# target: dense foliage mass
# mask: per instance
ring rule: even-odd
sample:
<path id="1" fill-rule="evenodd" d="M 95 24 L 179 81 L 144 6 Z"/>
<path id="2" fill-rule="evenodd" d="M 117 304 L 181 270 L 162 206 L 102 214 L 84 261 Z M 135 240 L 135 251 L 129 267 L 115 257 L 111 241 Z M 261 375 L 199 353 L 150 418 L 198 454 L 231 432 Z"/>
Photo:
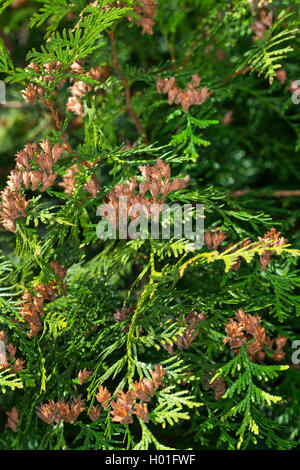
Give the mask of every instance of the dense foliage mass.
<path id="1" fill-rule="evenodd" d="M 122 1 L 54 0 L 2 0 L 0 8 L 0 78 L 6 83 L 6 101 L 0 107 L 1 202 L 0 207 L 1 284 L 0 295 L 0 449 L 290 449 L 298 445 L 300 424 L 299 349 L 300 280 L 296 262 L 300 253 L 299 202 L 300 97 L 299 32 L 300 6 L 296 0 L 126 0 Z M 119 202 L 126 196 L 125 216 L 132 224 L 138 217 L 131 211 L 135 204 L 158 205 L 160 217 L 163 204 L 190 204 L 190 216 L 195 220 L 198 204 L 204 205 L 204 243 L 200 250 L 194 240 L 170 235 L 169 239 L 129 236 L 99 237 L 99 221 L 118 228 Z M 98 208 L 105 203 L 108 209 L 100 216 Z"/>

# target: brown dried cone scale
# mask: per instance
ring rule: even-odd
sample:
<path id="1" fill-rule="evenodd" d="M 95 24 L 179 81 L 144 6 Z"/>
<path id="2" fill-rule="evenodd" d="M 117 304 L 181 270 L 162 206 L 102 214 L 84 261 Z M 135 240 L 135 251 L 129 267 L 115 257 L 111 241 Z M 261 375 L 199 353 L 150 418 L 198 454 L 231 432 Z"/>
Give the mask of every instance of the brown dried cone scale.
<path id="1" fill-rule="evenodd" d="M 71 404 L 67 403 L 65 403 L 64 399 L 61 399 L 57 404 L 58 412 L 62 419 L 66 422 L 71 423 L 75 421 L 78 418 L 79 414 L 85 410 L 84 404 L 85 400 L 81 399 L 81 395 L 80 395 L 76 398 L 75 398 Z"/>
<path id="2" fill-rule="evenodd" d="M 118 308 L 115 313 L 113 315 L 114 320 L 117 322 L 122 322 L 126 320 L 129 316 L 133 314 L 136 308 L 136 306 L 132 306 L 134 307 L 124 308 L 120 310 Z M 126 325 L 123 331 L 126 335 L 129 332 L 132 321 L 131 319 Z M 142 326 L 140 324 L 138 331 L 138 335 L 140 336 L 142 335 L 144 331 Z M 134 336 L 136 336 L 136 331 L 134 331 Z"/>
<path id="3" fill-rule="evenodd" d="M 6 346 L 7 353 L 8 351 L 10 358 L 10 360 L 13 360 L 16 354 L 16 352 L 17 348 L 13 346 L 13 344 L 11 343 Z"/>
<path id="4" fill-rule="evenodd" d="M 9 5 L 13 8 L 19 8 L 27 4 L 28 2 L 28 0 L 13 0 L 13 2 Z"/>
<path id="5" fill-rule="evenodd" d="M 151 369 L 152 381 L 145 377 L 139 382 L 134 383 L 133 390 L 129 390 L 125 393 L 122 389 L 119 389 L 115 399 L 111 404 L 111 409 L 112 421 L 124 424 L 132 424 L 134 414 L 147 423 L 149 422 L 147 403 L 141 402 L 149 402 L 154 395 L 155 389 L 161 385 L 163 377 L 167 371 L 162 368 L 161 364 L 157 364 L 154 371 Z M 42 404 L 36 408 L 36 415 L 43 421 L 48 424 L 60 424 L 61 420 L 67 423 L 73 423 L 85 409 L 84 402 L 80 395 L 71 402 L 67 402 L 62 398 L 57 404 L 52 399 L 46 404 Z M 100 386 L 96 398 L 104 410 L 108 410 L 111 395 L 106 387 Z M 91 421 L 97 421 L 101 413 L 101 406 L 95 405 L 89 410 L 88 414 Z M 85 367 L 81 374 L 85 371 L 87 372 Z"/>
<path id="6" fill-rule="evenodd" d="M 52 400 L 47 404 L 41 404 L 40 407 L 36 407 L 36 413 L 39 418 L 44 422 L 47 424 L 51 424 L 55 422 L 56 424 L 60 424 L 61 418 L 59 415 L 58 410 L 56 403 Z"/>
<path id="7" fill-rule="evenodd" d="M 69 79 L 73 84 L 70 88 L 71 95 L 68 100 L 67 105 L 67 111 L 71 111 L 78 116 L 84 117 L 84 111 L 82 102 L 82 98 L 86 93 L 92 89 L 92 86 L 79 79 L 74 78 Z M 102 84 L 106 80 L 110 73 L 110 67 L 108 66 L 91 68 L 87 73 L 80 64 L 76 61 L 70 65 L 70 71 L 81 75 L 85 75 Z M 40 81 L 43 81 L 47 84 L 55 79 L 55 72 L 61 71 L 62 64 L 58 61 L 54 61 L 49 63 L 44 64 L 42 71 L 37 64 L 32 63 L 27 66 L 27 72 L 30 68 L 38 72 L 42 73 L 42 75 L 38 77 Z M 26 89 L 22 90 L 21 94 L 26 102 L 33 104 L 35 104 L 39 97 L 45 104 L 48 104 L 44 97 L 44 87 L 35 83 L 29 83 Z M 56 84 L 57 88 L 59 88 L 66 82 L 65 78 Z"/>
<path id="8" fill-rule="evenodd" d="M 85 400 L 81 399 L 81 394 L 78 397 L 74 399 L 72 403 L 66 403 L 63 398 L 57 403 L 52 400 L 47 404 L 41 404 L 40 407 L 36 407 L 36 413 L 39 418 L 43 421 L 48 424 L 57 423 L 55 424 L 60 424 L 61 420 L 67 423 L 73 423 L 84 410 L 85 410 L 84 403 Z"/>
<path id="9" fill-rule="evenodd" d="M 97 400 L 102 406 L 105 410 L 108 406 L 110 397 L 111 397 L 111 394 L 106 387 L 100 386 L 98 390 L 98 394 L 96 394 L 96 398 Z"/>
<path id="10" fill-rule="evenodd" d="M 8 421 L 7 422 L 6 427 L 9 427 L 13 432 L 17 432 L 17 428 L 19 420 L 19 413 L 18 409 L 14 406 L 11 410 L 9 413 L 9 411 L 7 412 L 6 413 L 8 417 Z"/>
<path id="11" fill-rule="evenodd" d="M 133 205 L 139 205 L 149 220 L 151 213 L 151 205 L 155 203 L 157 215 L 161 212 L 163 205 L 168 193 L 186 188 L 190 179 L 187 175 L 184 179 L 176 178 L 171 181 L 171 173 L 169 164 L 159 158 L 152 167 L 148 164 L 138 168 L 146 181 L 138 182 L 136 177 L 124 184 L 120 185 L 116 185 L 114 189 L 108 195 L 108 205 L 112 207 L 112 211 L 108 211 L 103 215 L 117 228 L 120 216 L 120 204 L 121 210 L 124 214 L 125 221 L 129 216 L 132 221 L 140 215 L 139 210 L 134 214 Z M 151 194 L 152 198 L 144 196 L 148 192 Z"/>
<path id="12" fill-rule="evenodd" d="M 273 228 L 262 237 L 258 237 L 259 243 L 265 245 L 270 248 L 274 247 L 279 247 L 284 245 L 288 242 L 284 237 L 280 237 L 281 233 L 280 232 L 276 233 L 276 229 Z M 216 230 L 212 232 L 207 229 L 204 236 L 204 240 L 208 248 L 216 250 L 223 241 L 227 238 L 223 231 L 218 231 Z M 231 243 L 226 246 L 222 248 L 222 251 L 227 251 L 228 254 L 232 254 L 236 252 L 242 248 L 249 245 L 249 248 L 253 248 L 254 246 L 248 238 L 230 250 L 234 243 Z M 272 260 L 272 255 L 276 252 L 273 250 L 265 250 L 260 256 L 260 261 L 263 272 Z M 241 265 L 241 257 L 237 257 L 236 262 L 230 268 L 237 272 Z"/>
<path id="13" fill-rule="evenodd" d="M 204 236 L 204 240 L 209 250 L 210 249 L 217 250 L 220 244 L 227 238 L 224 232 L 215 230 L 216 231 L 211 232 L 207 229 Z"/>
<path id="14" fill-rule="evenodd" d="M 90 420 L 94 422 L 98 420 L 101 413 L 101 409 L 99 405 L 97 405 L 92 407 L 89 413 Z"/>
<path id="15" fill-rule="evenodd" d="M 30 202 L 31 201 L 26 201 L 25 196 L 21 196 L 19 192 L 15 192 L 8 186 L 1 192 L 0 215 L 0 221 L 5 229 L 14 233 L 16 232 L 16 220 L 20 217 L 26 217 L 26 210 Z"/>
<path id="16" fill-rule="evenodd" d="M 82 99 L 88 91 L 92 90 L 92 86 L 88 84 L 81 80 L 71 79 L 74 83 L 69 89 L 72 95 L 68 98 L 67 105 L 67 111 L 71 111 L 76 115 L 82 117 L 85 115 L 83 106 Z M 110 73 L 110 66 L 92 68 L 86 73 L 82 67 L 78 62 L 74 62 L 70 67 L 73 72 L 80 74 L 85 75 L 103 84 L 105 80 L 106 80 Z"/>
<path id="17" fill-rule="evenodd" d="M 154 19 L 156 16 L 156 11 L 157 3 L 153 0 L 139 0 L 138 5 L 133 6 L 134 12 L 139 16 L 138 18 L 130 16 L 128 18 L 129 21 L 133 21 L 138 25 L 136 26 L 142 27 L 142 36 L 146 33 L 152 35 L 153 33 L 153 27 L 155 23 Z"/>
<path id="18" fill-rule="evenodd" d="M 148 407 L 146 403 L 143 403 L 145 404 L 139 402 L 135 404 L 135 409 L 134 413 L 135 413 L 137 417 L 141 418 L 145 423 L 149 423 L 148 411 Z"/>
<path id="19" fill-rule="evenodd" d="M 111 403 L 112 408 L 111 415 L 113 416 L 112 421 L 118 422 L 122 424 L 130 424 L 133 422 L 132 415 L 133 411 L 132 407 L 133 401 L 133 395 L 131 391 L 126 392 L 125 394 L 123 390 L 119 389 L 119 392 L 115 401 Z"/>
<path id="20" fill-rule="evenodd" d="M 285 245 L 287 241 L 284 237 L 280 237 L 281 232 L 276 233 L 276 230 L 272 227 L 271 230 L 265 234 L 263 238 L 258 236 L 258 240 L 261 242 L 267 242 L 268 246 L 273 247 L 277 247 Z M 268 250 L 263 253 L 260 257 L 261 267 L 262 265 L 262 270 L 264 271 L 269 264 L 270 264 L 272 260 L 271 259 L 273 253 L 274 255 L 274 250 Z"/>
<path id="21" fill-rule="evenodd" d="M 93 175 L 84 187 L 88 193 L 92 195 L 92 197 L 96 198 L 100 187 L 100 184 L 98 179 L 96 175 Z"/>
<path id="22" fill-rule="evenodd" d="M 6 334 L 4 330 L 1 330 L 0 333 L 0 370 L 7 365 L 7 356 L 5 342 L 6 338 Z"/>
<path id="23" fill-rule="evenodd" d="M 272 0 L 248 0 L 249 5 L 250 3 L 251 9 L 251 10 L 255 12 L 257 9 L 262 8 L 268 7 L 272 2 Z"/>
<path id="24" fill-rule="evenodd" d="M 0 220 L 3 226 L 8 230 L 15 233 L 16 229 L 16 220 L 20 217 L 25 217 L 27 207 L 31 201 L 26 201 L 25 197 L 21 192 L 23 184 L 26 190 L 30 187 L 33 192 L 41 185 L 40 192 L 44 191 L 55 183 L 57 174 L 53 171 L 53 167 L 60 157 L 64 149 L 64 147 L 56 143 L 52 148 L 48 138 L 39 144 L 39 149 L 37 144 L 29 144 L 25 145 L 24 149 L 20 151 L 16 154 L 16 169 L 11 172 L 8 178 L 7 186 L 1 194 L 0 215 Z M 34 161 L 39 166 L 39 170 L 31 168 Z"/>
<path id="25" fill-rule="evenodd" d="M 199 330 L 198 328 L 202 321 L 208 318 L 202 311 L 199 315 L 196 311 L 193 311 L 184 318 L 180 323 L 181 325 L 187 327 L 182 334 L 177 336 L 173 341 L 172 339 L 172 344 L 168 343 L 163 345 L 164 349 L 165 349 L 171 354 L 175 354 L 175 353 L 173 348 L 175 344 L 180 350 L 185 349 L 189 349 L 192 342 L 196 339 L 199 334 Z"/>
<path id="26" fill-rule="evenodd" d="M 300 88 L 300 84 L 298 80 L 293 81 L 293 80 L 289 83 L 288 90 L 293 94 L 295 93 L 298 99 Z"/>
<path id="27" fill-rule="evenodd" d="M 281 82 L 279 83 L 284 84 L 287 78 L 287 76 L 286 71 L 282 68 L 280 69 L 276 72 L 276 78 Z"/>
<path id="28" fill-rule="evenodd" d="M 137 26 L 142 27 L 142 36 L 146 33 L 152 35 L 153 33 L 153 27 L 155 23 L 154 18 L 157 16 L 156 13 L 157 2 L 153 0 L 138 0 L 134 6 L 133 4 L 133 11 L 138 16 L 128 16 L 128 20 L 135 22 Z M 119 1 L 112 1 L 104 6 L 103 9 L 107 10 L 113 7 L 116 8 L 123 8 L 129 6 L 125 2 Z"/>
<path id="29" fill-rule="evenodd" d="M 80 385 L 83 385 L 86 380 L 91 377 L 92 373 L 85 368 L 84 367 L 83 371 L 80 371 L 78 375 L 78 380 L 79 378 Z"/>
<path id="30" fill-rule="evenodd" d="M 225 394 L 227 389 L 227 385 L 225 381 L 222 377 L 220 377 L 211 382 L 211 380 L 214 375 L 215 374 L 211 373 L 210 372 L 209 377 L 210 378 L 204 377 L 204 381 L 206 384 L 208 389 L 213 389 L 215 393 L 215 400 L 217 400 L 221 399 L 224 394 Z"/>
<path id="31" fill-rule="evenodd" d="M 201 105 L 208 99 L 212 92 L 209 92 L 207 87 L 199 88 L 201 79 L 198 74 L 194 74 L 191 81 L 187 85 L 186 90 L 180 89 L 177 84 L 175 76 L 170 78 L 171 79 L 157 77 L 156 81 L 156 85 L 158 93 L 163 93 L 168 94 L 168 100 L 170 105 L 175 101 L 176 104 L 181 104 L 185 113 L 187 113 L 191 105 Z"/>
<path id="32" fill-rule="evenodd" d="M 49 63 L 44 64 L 42 69 L 34 62 L 30 63 L 25 69 L 28 73 L 32 68 L 35 72 L 43 74 L 38 77 L 39 81 L 47 84 L 55 79 L 55 72 L 61 70 L 62 64 L 58 61 L 54 61 Z M 46 105 L 46 101 L 44 97 L 44 89 L 42 85 L 35 83 L 29 83 L 25 89 L 20 92 L 26 102 L 33 104 L 36 104 L 37 99 L 40 98 Z M 55 85 L 58 89 L 67 81 L 64 79 L 59 82 Z"/>
<path id="33" fill-rule="evenodd" d="M 138 399 L 149 403 L 154 394 L 154 390 L 152 381 L 148 381 L 150 380 L 145 378 L 141 380 L 143 381 L 138 382 L 136 381 L 133 385 L 134 389 L 133 393 L 136 397 Z"/>
<path id="34" fill-rule="evenodd" d="M 233 111 L 232 110 L 228 110 L 223 117 L 221 122 L 223 126 L 224 125 L 228 125 L 233 121 L 234 121 Z"/>
<path id="35" fill-rule="evenodd" d="M 76 175 L 79 171 L 79 168 L 77 164 L 75 164 L 68 168 L 68 169 L 66 173 L 63 177 L 63 182 L 59 183 L 59 187 L 60 186 L 64 188 L 64 192 L 68 194 L 72 194 L 74 190 L 75 186 L 76 179 Z"/>
<path id="36" fill-rule="evenodd" d="M 20 92 L 25 101 L 32 104 L 36 104 L 38 97 L 43 97 L 44 91 L 41 85 L 29 83 L 27 87 L 23 90 Z"/>
<path id="37" fill-rule="evenodd" d="M 35 286 L 35 295 L 28 292 L 25 292 L 22 297 L 20 314 L 22 317 L 30 326 L 29 338 L 36 336 L 41 329 L 40 316 L 44 316 L 43 306 L 44 308 L 44 301 L 51 299 L 59 293 L 59 286 L 65 295 L 66 291 L 66 282 L 63 280 L 66 274 L 66 270 L 57 263 L 51 261 L 50 265 L 60 280 L 52 281 L 47 285 L 39 284 Z"/>
<path id="38" fill-rule="evenodd" d="M 254 32 L 253 41 L 256 41 L 264 37 L 265 33 L 272 25 L 273 24 L 272 19 L 272 12 L 268 13 L 264 10 L 263 10 L 259 12 L 259 15 L 257 20 L 254 25 L 251 26 L 252 31 Z"/>
<path id="39" fill-rule="evenodd" d="M 111 404 L 113 409 L 111 413 L 113 417 L 112 420 L 124 424 L 131 424 L 133 421 L 132 415 L 135 414 L 145 422 L 149 423 L 147 402 L 149 403 L 155 392 L 155 388 L 159 387 L 162 383 L 162 380 L 167 371 L 162 368 L 161 364 L 157 364 L 154 371 L 151 369 L 152 381 L 144 377 L 140 382 L 136 381 L 133 385 L 133 390 L 129 390 L 126 394 L 120 389 L 116 400 Z M 134 398 L 147 403 L 137 402 L 133 403 Z"/>
<path id="40" fill-rule="evenodd" d="M 231 318 L 228 324 L 225 324 L 226 336 L 224 339 L 224 343 L 228 342 L 232 350 L 237 354 L 242 346 L 249 340 L 254 339 L 247 347 L 247 353 L 252 361 L 263 361 L 266 355 L 262 347 L 266 346 L 266 348 L 270 353 L 269 357 L 276 361 L 281 361 L 285 355 L 283 348 L 286 344 L 287 338 L 278 336 L 275 340 L 277 348 L 272 357 L 271 351 L 274 341 L 270 339 L 270 337 L 266 335 L 265 330 L 261 325 L 261 318 L 257 315 L 246 314 L 243 309 L 239 309 L 235 316 L 235 320 Z"/>
<path id="41" fill-rule="evenodd" d="M 11 363 L 15 357 L 17 348 L 11 343 L 7 345 L 5 344 L 7 336 L 5 331 L 1 329 L 0 334 L 0 372 L 10 368 L 11 369 L 11 373 L 15 374 L 21 371 L 24 367 L 25 361 L 21 358 L 17 358 L 13 364 Z M 9 359 L 8 361 L 7 352 L 9 353 Z"/>
<path id="42" fill-rule="evenodd" d="M 19 372 L 24 368 L 25 360 L 24 360 L 20 358 L 17 358 L 15 362 L 12 369 L 12 373 L 16 373 L 15 374 Z"/>

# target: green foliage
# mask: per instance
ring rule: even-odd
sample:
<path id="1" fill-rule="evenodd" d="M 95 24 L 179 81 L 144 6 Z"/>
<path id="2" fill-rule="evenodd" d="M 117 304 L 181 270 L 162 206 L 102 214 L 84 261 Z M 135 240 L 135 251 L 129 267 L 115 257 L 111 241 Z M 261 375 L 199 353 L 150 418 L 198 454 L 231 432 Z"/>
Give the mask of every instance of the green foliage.
<path id="1" fill-rule="evenodd" d="M 10 1 L 0 1 L 0 72 L 7 85 L 7 104 L 0 107 L 1 186 L 5 189 L 7 176 L 14 166 L 13 156 L 27 144 L 48 139 L 51 146 L 65 146 L 62 154 L 51 168 L 57 180 L 44 190 L 23 185 L 13 194 L 30 202 L 25 215 L 16 217 L 16 234 L 0 228 L 0 329 L 6 332 L 5 346 L 16 346 L 16 357 L 8 357 L 9 367 L 0 369 L 0 449 L 109 449 L 291 449 L 299 444 L 299 375 L 292 361 L 293 341 L 298 339 L 300 306 L 298 260 L 300 252 L 299 207 L 299 177 L 300 107 L 292 103 L 290 83 L 300 78 L 299 57 L 299 2 L 274 0 L 267 5 L 246 0 L 160 0 L 152 23 L 139 23 L 141 2 L 130 0 L 118 4 L 102 0 L 95 1 L 36 0 L 18 7 Z M 153 167 L 158 158 L 170 166 L 171 178 L 181 189 L 167 193 L 165 204 L 190 204 L 189 215 L 195 222 L 197 203 L 204 206 L 204 226 L 211 236 L 222 233 L 226 237 L 215 244 L 206 238 L 201 249 L 184 233 L 175 238 L 175 216 L 171 217 L 170 238 L 98 238 L 99 206 L 108 200 L 112 190 L 130 182 L 146 183 L 141 166 Z M 260 363 L 251 360 L 246 350 L 252 339 L 237 350 L 224 343 L 225 327 L 239 309 L 262 318 L 260 326 L 271 339 L 286 338 L 284 354 L 276 364 L 274 349 L 262 346 Z M 136 381 L 153 380 L 153 371 L 159 363 L 165 373 L 147 404 L 149 421 L 131 412 L 132 424 L 113 421 L 112 405 L 120 390 L 133 391 Z M 157 91 L 156 78 L 175 78 L 178 88 L 186 92 L 195 73 L 202 79 L 198 91 L 206 86 L 210 93 L 200 106 L 192 95 L 187 113 L 177 101 Z M 70 402 L 81 393 L 85 409 L 72 423 L 45 423 L 37 416 L 36 408 L 53 400 Z M 38 314 L 41 329 L 29 338 L 30 325 L 25 320 L 24 307 L 43 295 L 36 292 L 46 286 L 51 291 Z M 95 421 L 89 418 L 100 386 L 107 387 L 112 396 Z M 273 13 L 272 24 L 257 41 L 252 27 L 263 9 Z M 20 414 L 16 433 L 6 425 L 7 414 L 16 405 Z M 74 114 L 69 100 L 79 82 L 82 92 L 76 95 L 82 112 Z M 38 92 L 30 104 L 20 94 L 30 83 Z M 278 245 L 264 236 L 273 228 L 277 230 Z M 41 171 L 36 155 L 29 162 L 34 173 Z M 77 374 L 85 369 L 92 373 L 82 384 Z M 282 67 L 288 75 L 282 84 L 277 73 Z M 99 181 L 96 193 L 89 190 L 89 183 Z M 64 193 L 64 185 L 70 177 L 72 189 Z M 56 271 L 57 264 L 66 269 L 65 277 Z M 12 369 L 17 360 L 25 362 L 19 369 Z M 141 33 L 145 24 L 154 34 Z M 182 182 L 187 174 L 191 178 L 185 188 Z M 148 188 L 144 198 L 153 199 Z M 105 76 L 96 76 L 97 66 Z M 76 72 L 69 67 L 77 61 Z"/>
<path id="2" fill-rule="evenodd" d="M 235 434 L 238 438 L 237 449 L 245 448 L 244 441 L 247 445 L 250 440 L 257 444 L 257 437 L 263 439 L 267 437 L 266 443 L 274 444 L 277 449 L 286 449 L 291 447 L 291 443 L 282 439 L 277 437 L 275 433 L 270 433 L 270 421 L 264 414 L 259 411 L 260 407 L 270 406 L 281 401 L 282 397 L 273 395 L 265 391 L 255 384 L 255 380 L 267 382 L 276 378 L 279 371 L 287 370 L 288 366 L 268 366 L 252 363 L 244 349 L 241 349 L 240 353 L 232 360 L 218 370 L 212 381 L 220 376 L 227 377 L 229 375 L 233 377 L 237 376 L 222 398 L 227 402 L 224 407 L 228 411 L 220 417 L 224 421 L 236 418 L 238 414 L 244 416 L 241 423 Z M 278 430 L 277 425 L 271 431 Z"/>
<path id="3" fill-rule="evenodd" d="M 246 59 L 242 66 L 243 67 L 248 66 L 252 72 L 258 71 L 258 76 L 262 76 L 269 79 L 271 84 L 276 76 L 276 72 L 283 66 L 281 61 L 287 57 L 288 53 L 292 52 L 293 48 L 289 45 L 285 45 L 284 43 L 293 41 L 298 31 L 298 28 L 289 27 L 278 32 L 291 14 L 286 14 L 283 10 L 278 17 L 277 21 L 268 31 L 268 36 L 265 40 L 261 40 L 256 47 L 246 53 Z"/>

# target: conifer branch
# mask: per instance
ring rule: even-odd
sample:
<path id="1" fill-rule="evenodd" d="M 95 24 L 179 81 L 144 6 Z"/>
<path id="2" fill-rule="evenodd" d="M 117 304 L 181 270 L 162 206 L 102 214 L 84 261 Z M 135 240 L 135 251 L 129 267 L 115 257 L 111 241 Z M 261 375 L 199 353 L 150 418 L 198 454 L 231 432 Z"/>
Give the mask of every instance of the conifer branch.
<path id="1" fill-rule="evenodd" d="M 143 138 L 144 143 L 149 146 L 149 142 L 147 138 L 141 123 L 137 115 L 134 111 L 131 104 L 131 98 L 130 87 L 126 79 L 123 74 L 118 61 L 116 44 L 114 31 L 110 31 L 108 35 L 111 41 L 113 56 L 113 61 L 115 68 L 119 75 L 119 76 L 123 83 L 125 92 L 125 96 L 126 108 L 129 114 L 133 120 L 135 124 L 136 128 L 138 132 Z"/>

